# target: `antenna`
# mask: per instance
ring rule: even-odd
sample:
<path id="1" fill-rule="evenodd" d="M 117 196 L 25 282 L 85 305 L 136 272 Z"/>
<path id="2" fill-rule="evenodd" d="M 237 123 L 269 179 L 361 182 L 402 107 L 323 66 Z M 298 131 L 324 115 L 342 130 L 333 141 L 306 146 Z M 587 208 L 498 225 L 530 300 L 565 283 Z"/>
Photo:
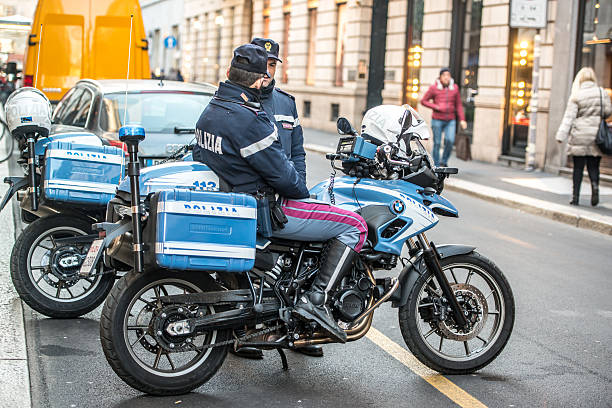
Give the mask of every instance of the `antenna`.
<path id="1" fill-rule="evenodd" d="M 133 15 L 132 13 L 130 16 L 130 30 L 129 39 L 128 58 L 127 69 L 126 86 L 124 104 L 124 114 L 123 123 L 124 127 L 126 125 L 127 111 L 127 100 L 129 81 L 130 62 L 131 54 L 132 33 Z"/>
<path id="2" fill-rule="evenodd" d="M 40 24 L 39 40 L 38 45 L 36 68 L 35 77 L 34 88 L 37 88 L 38 71 L 39 65 L 40 51 L 42 40 L 43 28 L 43 24 Z"/>

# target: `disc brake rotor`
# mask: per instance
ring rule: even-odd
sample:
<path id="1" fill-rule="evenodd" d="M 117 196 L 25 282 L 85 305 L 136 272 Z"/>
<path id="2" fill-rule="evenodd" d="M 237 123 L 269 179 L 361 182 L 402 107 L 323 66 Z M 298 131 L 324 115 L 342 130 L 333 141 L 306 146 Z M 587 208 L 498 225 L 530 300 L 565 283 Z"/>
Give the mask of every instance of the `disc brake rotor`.
<path id="1" fill-rule="evenodd" d="M 488 307 L 486 299 L 481 291 L 477 288 L 469 284 L 461 283 L 450 285 L 462 309 L 464 315 L 468 324 L 468 331 L 460 330 L 459 329 L 452 318 L 451 312 L 445 321 L 441 321 L 437 323 L 438 328 L 445 338 L 458 341 L 467 341 L 473 339 L 480 333 L 486 322 L 488 314 Z"/>

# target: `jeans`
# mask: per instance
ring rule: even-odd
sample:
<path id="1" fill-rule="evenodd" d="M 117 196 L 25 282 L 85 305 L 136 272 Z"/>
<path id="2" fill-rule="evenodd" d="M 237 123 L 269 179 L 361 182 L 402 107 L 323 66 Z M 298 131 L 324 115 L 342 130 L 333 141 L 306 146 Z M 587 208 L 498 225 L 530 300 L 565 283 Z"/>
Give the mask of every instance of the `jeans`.
<path id="1" fill-rule="evenodd" d="M 432 155 L 436 166 L 439 166 L 441 163 L 446 165 L 450 157 L 454 145 L 456 129 L 456 120 L 445 121 L 436 119 L 431 120 L 431 125 L 433 132 L 434 142 Z M 440 162 L 439 153 L 442 137 L 442 133 L 444 133 L 444 148 L 442 160 Z"/>

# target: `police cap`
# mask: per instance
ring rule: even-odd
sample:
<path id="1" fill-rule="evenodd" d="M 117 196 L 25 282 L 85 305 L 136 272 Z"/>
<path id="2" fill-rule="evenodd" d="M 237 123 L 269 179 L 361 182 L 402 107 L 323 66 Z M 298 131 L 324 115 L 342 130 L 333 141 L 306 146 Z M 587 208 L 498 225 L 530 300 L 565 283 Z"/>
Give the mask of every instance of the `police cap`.
<path id="1" fill-rule="evenodd" d="M 267 71 L 267 59 L 268 59 L 266 51 L 260 47 L 252 44 L 245 44 L 238 47 L 234 50 L 231 66 L 237 68 L 250 72 L 263 74 L 266 76 L 271 77 Z M 238 61 L 238 57 L 244 58 L 247 62 L 245 63 Z"/>
<path id="2" fill-rule="evenodd" d="M 282 63 L 282 61 L 279 57 L 279 44 L 272 39 L 258 38 L 254 38 L 250 43 L 256 45 L 265 49 L 269 58 L 276 59 Z"/>

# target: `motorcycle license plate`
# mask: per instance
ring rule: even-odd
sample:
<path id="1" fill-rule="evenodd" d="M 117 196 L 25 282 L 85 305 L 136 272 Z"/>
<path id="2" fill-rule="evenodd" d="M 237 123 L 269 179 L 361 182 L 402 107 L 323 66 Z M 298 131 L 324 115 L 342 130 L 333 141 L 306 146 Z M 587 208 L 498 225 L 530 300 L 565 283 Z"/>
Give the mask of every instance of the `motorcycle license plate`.
<path id="1" fill-rule="evenodd" d="M 95 267 L 96 260 L 98 259 L 98 255 L 102 247 L 103 239 L 97 239 L 93 241 L 83 262 L 80 269 L 80 276 L 88 276 Z"/>

